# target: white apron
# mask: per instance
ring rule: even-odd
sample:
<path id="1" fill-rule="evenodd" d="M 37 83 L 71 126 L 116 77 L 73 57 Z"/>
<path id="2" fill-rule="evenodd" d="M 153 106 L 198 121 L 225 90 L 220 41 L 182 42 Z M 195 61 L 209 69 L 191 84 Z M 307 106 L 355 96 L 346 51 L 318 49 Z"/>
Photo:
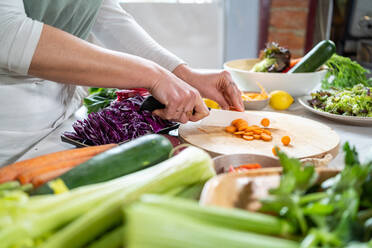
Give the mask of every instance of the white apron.
<path id="1" fill-rule="evenodd" d="M 2 103 L 0 106 L 0 166 L 8 164 L 14 161 L 28 150 L 36 143 L 52 131 L 72 114 L 81 104 L 84 93 L 81 87 L 77 87 L 29 77 L 12 77 L 8 75 L 0 75 L 0 98 Z"/>
<path id="2" fill-rule="evenodd" d="M 82 88 L 71 85 L 62 84 L 36 78 L 18 75 L 0 68 L 0 167 L 15 161 L 40 140 L 46 136 L 65 120 L 81 105 L 84 94 Z M 24 0 L 25 11 L 28 17 L 61 29 L 83 39 L 87 38 L 95 19 L 102 1 L 103 0 Z"/>

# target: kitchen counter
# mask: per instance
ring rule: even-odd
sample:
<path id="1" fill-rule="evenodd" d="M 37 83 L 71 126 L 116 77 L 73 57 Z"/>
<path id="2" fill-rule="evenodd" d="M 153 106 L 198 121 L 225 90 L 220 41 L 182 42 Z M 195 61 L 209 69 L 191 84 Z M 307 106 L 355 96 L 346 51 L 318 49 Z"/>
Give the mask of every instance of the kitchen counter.
<path id="1" fill-rule="evenodd" d="M 341 141 L 340 152 L 334 160 L 330 163 L 329 167 L 336 167 L 340 168 L 344 165 L 343 158 L 342 145 L 347 141 L 356 146 L 358 152 L 362 161 L 368 158 L 372 159 L 372 126 L 366 127 L 348 125 L 325 118 L 312 113 L 306 110 L 296 101 L 288 110 L 282 112 L 284 113 L 297 115 L 324 123 L 332 128 L 339 134 Z M 60 136 L 62 132 L 72 130 L 72 124 L 75 120 L 83 118 L 86 114 L 85 108 L 81 108 L 72 116 L 55 130 L 37 144 L 19 159 L 22 160 L 49 153 L 74 148 L 74 146 L 61 141 Z M 264 111 L 273 111 L 269 106 Z"/>

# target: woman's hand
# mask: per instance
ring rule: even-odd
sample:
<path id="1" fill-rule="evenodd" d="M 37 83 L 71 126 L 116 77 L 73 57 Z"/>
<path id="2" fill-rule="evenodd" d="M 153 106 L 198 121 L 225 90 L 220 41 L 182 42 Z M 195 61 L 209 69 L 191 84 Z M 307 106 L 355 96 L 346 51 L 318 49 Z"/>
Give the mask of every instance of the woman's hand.
<path id="1" fill-rule="evenodd" d="M 152 113 L 164 119 L 176 121 L 183 123 L 190 121 L 197 121 L 207 116 L 209 112 L 202 99 L 199 92 L 194 88 L 183 81 L 168 71 L 160 69 L 158 78 L 149 89 L 153 96 L 167 107 L 164 109 L 156 110 Z"/>
<path id="2" fill-rule="evenodd" d="M 244 111 L 244 107 L 240 91 L 235 84 L 232 79 L 230 74 L 226 71 L 210 72 L 203 72 L 196 70 L 192 69 L 185 65 L 179 65 L 173 72 L 177 77 L 181 78 L 181 79 L 197 89 L 203 97 L 208 98 L 215 101 L 220 105 L 222 109 L 229 109 L 231 106 L 240 111 Z"/>

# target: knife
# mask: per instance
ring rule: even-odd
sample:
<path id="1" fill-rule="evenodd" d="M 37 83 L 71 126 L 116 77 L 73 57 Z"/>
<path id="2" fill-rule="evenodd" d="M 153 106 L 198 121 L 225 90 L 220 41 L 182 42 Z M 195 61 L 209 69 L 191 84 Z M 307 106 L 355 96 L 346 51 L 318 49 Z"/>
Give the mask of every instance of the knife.
<path id="1" fill-rule="evenodd" d="M 166 106 L 160 102 L 154 97 L 152 95 L 148 97 L 147 97 L 142 104 L 141 103 L 140 110 L 141 112 L 145 110 L 152 112 L 157 109 L 164 109 Z M 193 115 L 195 114 L 195 110 L 193 110 Z"/>
<path id="2" fill-rule="evenodd" d="M 155 98 L 152 96 L 150 96 L 146 98 L 142 104 L 141 103 L 140 110 L 141 112 L 145 110 L 152 112 L 157 109 L 164 109 L 166 106 L 160 102 Z"/>

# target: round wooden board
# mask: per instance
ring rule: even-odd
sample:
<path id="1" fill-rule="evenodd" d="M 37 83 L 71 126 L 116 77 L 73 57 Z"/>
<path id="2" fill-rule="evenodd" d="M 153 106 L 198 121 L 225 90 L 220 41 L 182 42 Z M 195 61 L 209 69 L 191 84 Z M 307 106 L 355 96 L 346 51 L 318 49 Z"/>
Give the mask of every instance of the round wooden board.
<path id="1" fill-rule="evenodd" d="M 338 134 L 329 127 L 319 122 L 298 116 L 273 112 L 253 111 L 248 111 L 241 113 L 230 111 L 217 112 L 211 111 L 208 122 L 199 121 L 194 123 L 190 122 L 186 124 L 181 125 L 179 129 L 179 136 L 186 142 L 201 148 L 207 151 L 213 156 L 224 154 L 235 154 L 239 153 L 260 154 L 272 156 L 272 148 L 276 145 L 290 156 L 297 158 L 317 158 L 322 157 L 328 153 L 334 157 L 337 155 L 340 141 Z M 238 116 L 247 120 L 250 125 L 252 125 L 251 119 L 257 123 L 257 118 L 268 118 L 273 123 L 272 127 L 268 126 L 272 132 L 273 140 L 269 142 L 265 142 L 261 140 L 247 141 L 225 132 L 224 127 Z M 283 146 L 280 139 L 287 134 L 291 138 L 291 142 L 289 146 Z M 213 125 L 205 125 L 205 123 L 213 123 Z M 222 115 L 224 120 L 214 120 L 221 119 Z M 222 123 L 219 127 L 217 123 Z"/>

